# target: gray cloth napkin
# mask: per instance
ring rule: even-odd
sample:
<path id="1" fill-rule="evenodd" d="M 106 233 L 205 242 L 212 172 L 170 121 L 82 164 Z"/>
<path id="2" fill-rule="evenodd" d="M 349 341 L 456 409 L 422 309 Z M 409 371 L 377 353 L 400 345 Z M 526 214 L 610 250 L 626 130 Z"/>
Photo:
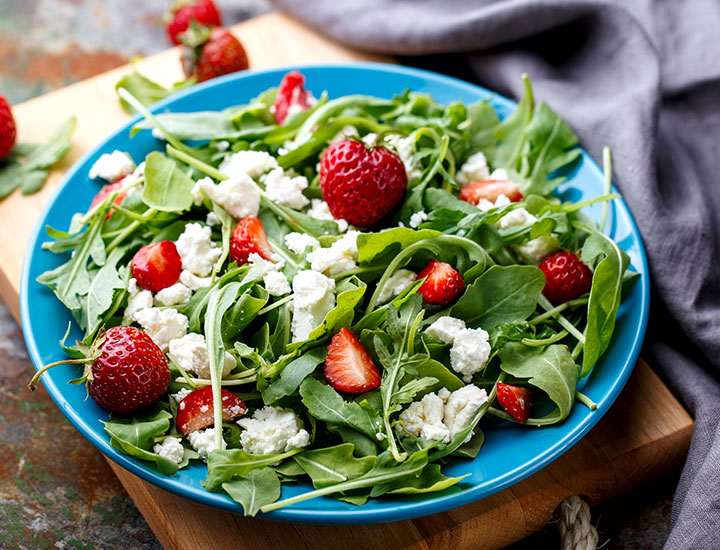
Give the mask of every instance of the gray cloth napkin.
<path id="1" fill-rule="evenodd" d="M 470 0 L 274 0 L 279 7 L 333 38 L 363 50 L 403 56 L 405 62 L 455 74 L 516 98 L 521 94 L 520 73 L 530 74 L 537 95 L 565 117 L 593 158 L 600 159 L 603 145 L 612 147 L 616 180 L 639 226 L 648 252 L 653 286 L 652 319 L 643 353 L 695 416 L 696 425 L 691 448 L 676 494 L 667 548 L 717 548 L 720 513 L 720 261 L 720 4 L 717 0 L 626 0 L 622 1 L 540 0 L 477 1 Z"/>

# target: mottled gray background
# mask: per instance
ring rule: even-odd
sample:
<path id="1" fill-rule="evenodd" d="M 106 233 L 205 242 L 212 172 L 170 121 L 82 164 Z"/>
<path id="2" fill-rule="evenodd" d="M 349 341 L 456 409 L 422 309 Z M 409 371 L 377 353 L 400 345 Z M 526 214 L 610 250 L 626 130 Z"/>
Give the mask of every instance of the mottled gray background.
<path id="1" fill-rule="evenodd" d="M 0 505 L 0 549 L 66 548 L 89 549 L 129 548 L 147 550 L 160 548 L 159 543 L 99 453 L 63 418 L 43 388 L 31 397 L 25 386 L 32 372 L 20 331 L 4 305 L 0 302 Z M 126 63 L 131 57 L 157 52 L 167 47 L 164 31 L 157 21 L 169 2 L 137 0 L 0 0 L 0 90 L 13 104 Z M 605 548 L 638 549 L 660 548 L 667 534 L 671 499 L 677 479 L 673 476 L 592 510 Z M 224 15 L 225 24 L 232 24 L 270 10 L 267 0 L 216 0 Z M 555 525 L 549 525 L 544 531 L 511 547 L 515 550 L 559 547 Z"/>

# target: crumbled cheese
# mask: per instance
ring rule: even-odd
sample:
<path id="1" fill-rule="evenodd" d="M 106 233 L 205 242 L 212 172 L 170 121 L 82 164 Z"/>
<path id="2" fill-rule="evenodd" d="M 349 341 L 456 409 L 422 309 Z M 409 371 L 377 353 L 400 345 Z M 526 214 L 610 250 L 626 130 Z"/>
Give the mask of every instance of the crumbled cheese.
<path id="1" fill-rule="evenodd" d="M 443 423 L 445 403 L 436 393 L 428 393 L 420 401 L 416 401 L 410 404 L 399 416 L 400 424 L 405 432 L 416 437 L 420 437 L 427 440 L 449 442 L 450 438 L 450 431 Z"/>
<path id="2" fill-rule="evenodd" d="M 189 395 L 189 394 L 193 392 L 193 390 L 185 388 L 181 388 L 177 393 L 173 394 L 171 394 L 171 396 L 176 402 L 178 404 Z"/>
<path id="3" fill-rule="evenodd" d="M 197 290 L 200 288 L 209 287 L 212 283 L 212 277 L 199 277 L 187 270 L 182 270 L 180 277 L 180 282 L 187 287 L 192 290 Z"/>
<path id="4" fill-rule="evenodd" d="M 282 156 L 299 147 L 302 144 L 292 140 L 286 140 L 283 144 L 278 150 L 278 156 Z"/>
<path id="5" fill-rule="evenodd" d="M 89 177 L 92 179 L 101 178 L 109 182 L 113 182 L 133 172 L 136 166 L 129 154 L 121 151 L 116 150 L 111 153 L 106 153 L 100 156 L 98 160 L 94 163 L 89 172 Z"/>
<path id="6" fill-rule="evenodd" d="M 175 243 L 177 251 L 181 258 L 183 269 L 201 277 L 205 277 L 211 274 L 213 268 L 222 253 L 222 249 L 215 244 L 210 237 L 212 233 L 210 227 L 202 225 L 198 223 L 190 223 L 185 226 L 184 232 L 180 235 Z"/>
<path id="7" fill-rule="evenodd" d="M 293 314 L 291 326 L 293 335 L 292 342 L 305 341 L 314 329 L 320 326 L 328 312 L 335 308 L 335 298 L 334 293 L 335 281 L 315 271 L 305 270 L 297 273 L 292 281 L 293 295 Z"/>
<path id="8" fill-rule="evenodd" d="M 497 223 L 497 227 L 501 229 L 509 229 L 507 228 L 522 226 L 533 223 L 538 219 L 531 214 L 524 208 L 520 207 L 512 210 L 503 215 Z M 497 200 L 495 205 L 498 206 Z"/>
<path id="9" fill-rule="evenodd" d="M 171 306 L 185 304 L 189 301 L 192 295 L 192 290 L 180 282 L 178 282 L 171 286 L 158 291 L 155 296 L 155 305 L 167 306 Z"/>
<path id="10" fill-rule="evenodd" d="M 292 232 L 284 236 L 284 240 L 286 245 L 289 250 L 296 254 L 304 254 L 308 247 L 314 250 L 320 247 L 319 241 L 310 235 L 303 233 Z"/>
<path id="11" fill-rule="evenodd" d="M 225 140 L 220 140 L 215 143 L 215 147 L 219 152 L 223 152 L 229 149 L 230 145 L 231 145 L 229 141 Z"/>
<path id="12" fill-rule="evenodd" d="M 291 288 L 287 278 L 281 271 L 273 271 L 262 276 L 265 288 L 270 295 L 275 296 L 282 296 L 291 292 Z"/>
<path id="13" fill-rule="evenodd" d="M 131 278 L 128 283 L 128 292 L 130 297 L 123 317 L 123 325 L 128 325 L 135 321 L 135 314 L 144 309 L 153 307 L 153 295 L 151 291 L 140 288 L 134 278 Z"/>
<path id="14" fill-rule="evenodd" d="M 485 155 L 481 152 L 478 152 L 470 156 L 455 175 L 456 181 L 461 185 L 465 185 L 476 181 L 480 181 L 490 179 L 490 174 Z"/>
<path id="15" fill-rule="evenodd" d="M 377 133 L 369 133 L 362 137 L 362 141 L 367 147 L 371 147 L 374 146 L 377 137 Z"/>
<path id="16" fill-rule="evenodd" d="M 241 178 L 244 174 L 256 180 L 261 175 L 268 172 L 273 169 L 279 167 L 275 158 L 266 152 L 256 151 L 240 151 L 229 156 L 219 166 L 219 171 L 230 178 Z"/>
<path id="17" fill-rule="evenodd" d="M 343 233 L 348 230 L 349 225 L 347 221 L 342 219 L 337 219 L 333 217 L 326 202 L 320 199 L 311 199 L 311 208 L 307 211 L 307 215 L 319 220 L 327 220 L 336 222 L 339 233 Z"/>
<path id="18" fill-rule="evenodd" d="M 201 458 L 206 459 L 212 451 L 216 450 L 215 437 L 215 428 L 206 428 L 208 429 L 195 431 L 188 434 L 188 440 L 192 446 L 199 454 Z M 222 450 L 226 450 L 226 442 L 222 439 Z"/>
<path id="19" fill-rule="evenodd" d="M 408 182 L 412 182 L 420 177 L 422 173 L 421 169 L 416 164 L 412 162 L 412 157 L 415 153 L 415 142 L 413 138 L 409 137 L 402 137 L 396 134 L 390 134 L 384 140 L 393 147 L 397 152 L 404 165 Z"/>
<path id="20" fill-rule="evenodd" d="M 561 244 L 557 237 L 550 235 L 548 236 L 540 236 L 525 243 L 514 247 L 520 256 L 527 262 L 538 266 L 545 258 L 559 249 Z"/>
<path id="21" fill-rule="evenodd" d="M 292 410 L 267 406 L 255 411 L 251 418 L 241 418 L 236 422 L 245 429 L 241 434 L 240 439 L 243 450 L 248 453 L 263 455 L 280 453 L 307 446 L 309 442 L 309 433 L 303 429 L 302 421 Z"/>
<path id="22" fill-rule="evenodd" d="M 301 192 L 308 187 L 308 179 L 304 176 L 296 176 L 285 174 L 282 168 L 279 167 L 272 170 L 266 177 L 264 182 L 268 198 L 276 202 L 297 210 L 299 210 L 310 204 L 309 199 Z"/>
<path id="23" fill-rule="evenodd" d="M 453 370 L 462 375 L 464 382 L 470 382 L 473 374 L 482 370 L 485 366 L 490 356 L 491 348 L 488 339 L 489 337 L 487 332 L 481 329 L 470 329 L 466 328 L 458 332 L 455 336 L 450 352 L 451 366 Z"/>
<path id="24" fill-rule="evenodd" d="M 162 310 L 155 307 L 139 310 L 134 317 L 136 321 L 148 334 L 163 352 L 167 352 L 170 341 L 185 336 L 189 325 L 187 317 L 181 314 L 176 310 L 172 308 Z"/>
<path id="25" fill-rule="evenodd" d="M 409 221 L 409 226 L 414 229 L 417 229 L 422 223 L 428 219 L 428 214 L 424 211 L 420 211 L 412 214 Z"/>
<path id="26" fill-rule="evenodd" d="M 328 248 L 318 248 L 307 254 L 307 259 L 311 264 L 312 270 L 325 273 L 329 275 L 341 274 L 357 267 L 356 261 L 358 257 L 357 238 L 360 232 L 356 231 L 350 231 L 345 235 L 336 241 Z"/>
<path id="27" fill-rule="evenodd" d="M 210 366 L 206 341 L 203 335 L 195 333 L 190 333 L 169 342 L 169 353 L 172 357 L 183 370 L 195 373 L 199 378 L 206 379 L 210 379 Z M 223 379 L 236 367 L 237 363 L 234 357 L 226 351 L 224 361 L 222 372 Z"/>
<path id="28" fill-rule="evenodd" d="M 232 216 L 238 220 L 250 216 L 257 216 L 260 204 L 260 192 L 257 186 L 247 174 L 240 174 L 215 184 L 212 179 L 207 177 L 198 181 L 192 189 L 192 193 L 195 199 L 195 203 L 199 205 L 202 201 L 203 193 L 213 202 L 223 208 Z"/>
<path id="29" fill-rule="evenodd" d="M 206 217 L 206 225 L 211 226 L 218 226 L 222 223 L 219 217 L 213 212 L 209 212 Z"/>
<path id="30" fill-rule="evenodd" d="M 383 304 L 395 298 L 407 288 L 414 283 L 418 275 L 412 271 L 405 269 L 400 269 L 390 276 L 383 287 L 378 298 L 377 304 Z"/>
<path id="31" fill-rule="evenodd" d="M 263 276 L 274 271 L 279 271 L 284 267 L 285 261 L 278 256 L 274 255 L 273 256 L 272 260 L 267 260 L 257 253 L 253 252 L 248 257 L 248 264 L 260 274 L 259 276 Z"/>
<path id="32" fill-rule="evenodd" d="M 443 422 L 448 427 L 451 440 L 461 431 L 469 425 L 479 408 L 489 400 L 485 389 L 481 389 L 474 385 L 467 385 L 449 394 L 446 400 Z M 464 442 L 467 442 L 473 435 L 469 434 Z"/>
<path id="33" fill-rule="evenodd" d="M 450 316 L 443 316 L 438 319 L 429 326 L 425 331 L 430 336 L 447 344 L 452 344 L 459 333 L 467 328 L 464 321 Z"/>
<path id="34" fill-rule="evenodd" d="M 153 449 L 155 453 L 178 464 L 182 462 L 184 454 L 184 449 L 180 440 L 175 437 L 167 437 L 160 443 L 154 445 Z"/>
<path id="35" fill-rule="evenodd" d="M 477 205 L 478 208 L 484 211 L 487 211 L 493 208 L 505 206 L 511 203 L 510 199 L 504 194 L 500 194 L 497 198 L 494 203 L 484 198 L 480 199 Z"/>
<path id="36" fill-rule="evenodd" d="M 359 135 L 358 131 L 356 127 L 349 125 L 345 125 L 330 141 L 330 145 L 347 139 L 351 137 L 358 137 Z"/>

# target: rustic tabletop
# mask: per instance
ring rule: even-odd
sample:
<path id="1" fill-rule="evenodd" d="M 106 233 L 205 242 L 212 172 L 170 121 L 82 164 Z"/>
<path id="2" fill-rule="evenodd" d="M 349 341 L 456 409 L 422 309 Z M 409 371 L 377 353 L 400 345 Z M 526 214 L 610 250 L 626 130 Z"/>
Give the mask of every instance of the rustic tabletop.
<path id="1" fill-rule="evenodd" d="M 101 455 L 63 418 L 43 388 L 33 400 L 27 400 L 25 384 L 33 372 L 20 331 L 4 304 L 0 304 L 0 442 L 0 548 L 161 548 L 159 543 Z M 0 4 L 0 93 L 15 103 L 124 64 L 134 56 L 158 52 L 166 47 L 163 31 L 156 23 L 166 3 L 140 0 L 3 0 Z M 593 509 L 602 541 L 610 541 L 609 548 L 659 548 L 667 533 L 672 495 L 676 480 L 674 476 Z M 269 10 L 266 0 L 219 0 L 227 23 L 234 23 Z M 516 550 L 559 547 L 554 525 L 512 547 Z M 47 462 L 48 448 L 59 461 Z"/>

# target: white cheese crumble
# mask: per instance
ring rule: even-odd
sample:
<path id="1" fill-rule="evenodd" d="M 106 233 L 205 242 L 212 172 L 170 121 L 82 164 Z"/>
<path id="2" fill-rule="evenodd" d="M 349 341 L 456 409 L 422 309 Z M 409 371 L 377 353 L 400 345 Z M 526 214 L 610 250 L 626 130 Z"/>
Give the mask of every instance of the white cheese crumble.
<path id="1" fill-rule="evenodd" d="M 330 141 L 330 145 L 347 139 L 351 137 L 358 137 L 359 135 L 358 131 L 356 127 L 349 125 L 345 125 Z"/>
<path id="2" fill-rule="evenodd" d="M 326 202 L 320 199 L 311 199 L 311 208 L 307 211 L 307 215 L 319 220 L 327 220 L 336 222 L 339 232 L 343 233 L 349 229 L 349 223 L 345 220 L 341 219 L 337 219 L 333 217 Z"/>
<path id="3" fill-rule="evenodd" d="M 170 341 L 185 336 L 189 325 L 187 317 L 179 313 L 176 309 L 171 308 L 161 309 L 154 307 L 139 310 L 135 315 L 135 319 L 145 331 L 163 352 L 167 352 Z"/>
<path id="4" fill-rule="evenodd" d="M 106 153 L 100 156 L 90 169 L 89 176 L 92 179 L 101 178 L 109 182 L 113 182 L 133 172 L 136 166 L 129 154 L 115 149 L 112 153 Z"/>
<path id="5" fill-rule="evenodd" d="M 308 247 L 314 250 L 320 247 L 319 241 L 310 235 L 304 233 L 292 232 L 284 236 L 285 243 L 288 249 L 294 253 L 299 255 L 304 254 Z"/>
<path id="6" fill-rule="evenodd" d="M 228 156 L 219 166 L 219 171 L 230 178 L 241 178 L 244 174 L 256 180 L 261 175 L 268 172 L 273 169 L 279 167 L 275 158 L 266 152 L 256 151 L 241 151 Z"/>
<path id="7" fill-rule="evenodd" d="M 187 435 L 188 440 L 194 449 L 199 453 L 201 458 L 206 459 L 212 451 L 216 450 L 215 439 L 215 428 L 206 428 L 208 429 L 193 431 Z M 221 449 L 225 451 L 226 443 L 223 439 Z"/>
<path id="8" fill-rule="evenodd" d="M 207 216 L 206 217 L 206 225 L 213 227 L 214 226 L 218 226 L 222 223 L 219 217 L 213 212 L 208 212 Z"/>
<path id="9" fill-rule="evenodd" d="M 178 338 L 174 339 L 169 342 L 169 353 L 172 357 L 183 370 L 195 373 L 199 378 L 206 379 L 210 379 L 210 366 L 206 341 L 203 335 L 195 333 L 190 333 Z M 222 376 L 224 378 L 236 367 L 237 363 L 234 357 L 227 352 L 225 352 Z"/>
<path id="10" fill-rule="evenodd" d="M 364 144 L 368 147 L 370 147 L 374 146 L 377 136 L 377 134 L 372 132 L 367 134 L 361 139 Z"/>
<path id="11" fill-rule="evenodd" d="M 420 211 L 412 214 L 409 221 L 409 226 L 414 229 L 417 229 L 422 223 L 428 219 L 428 214 L 424 211 Z"/>
<path id="12" fill-rule="evenodd" d="M 391 145 L 396 151 L 404 165 L 408 182 L 411 182 L 417 179 L 421 176 L 422 172 L 418 166 L 412 162 L 412 157 L 415 153 L 415 143 L 413 138 L 409 137 L 405 137 L 395 134 L 391 134 L 385 137 L 385 142 Z"/>
<path id="13" fill-rule="evenodd" d="M 186 397 L 191 393 L 194 391 L 186 388 L 181 388 L 177 393 L 173 394 L 171 394 L 171 396 L 176 402 L 178 404 Z"/>
<path id="14" fill-rule="evenodd" d="M 257 216 L 260 204 L 260 192 L 257 186 L 247 174 L 239 174 L 217 184 L 209 177 L 199 180 L 191 190 L 197 205 L 201 204 L 204 193 L 211 201 L 225 209 L 230 215 L 237 219 L 241 219 L 250 216 Z"/>
<path id="15" fill-rule="evenodd" d="M 487 211 L 493 208 L 505 206 L 511 203 L 510 199 L 504 194 L 500 194 L 497 198 L 494 203 L 484 198 L 480 199 L 477 205 L 478 208 L 484 211 Z"/>
<path id="16" fill-rule="evenodd" d="M 470 382 L 474 373 L 481 371 L 485 366 L 490 356 L 491 348 L 488 339 L 488 333 L 482 329 L 469 329 L 467 328 L 460 331 L 455 335 L 450 353 L 451 366 L 454 371 L 462 375 L 464 382 Z"/>
<path id="17" fill-rule="evenodd" d="M 405 269 L 400 269 L 390 276 L 383 287 L 377 301 L 379 305 L 383 304 L 393 299 L 415 282 L 417 275 L 412 271 Z"/>
<path id="18" fill-rule="evenodd" d="M 311 269 L 315 271 L 321 272 L 331 275 L 341 274 L 357 267 L 356 261 L 358 257 L 357 239 L 360 232 L 354 231 L 350 231 L 341 238 L 336 241 L 328 248 L 318 248 L 307 254 L 307 259 L 311 264 Z"/>
<path id="19" fill-rule="evenodd" d="M 447 344 L 452 344 L 459 333 L 467 328 L 464 321 L 450 316 L 443 316 L 438 319 L 429 326 L 425 331 L 430 336 Z"/>
<path id="20" fill-rule="evenodd" d="M 451 440 L 461 431 L 469 425 L 479 408 L 489 400 L 485 389 L 481 389 L 474 385 L 467 385 L 451 393 L 447 398 L 444 412 L 443 421 L 449 430 Z M 464 442 L 467 442 L 473 435 L 469 434 Z"/>
<path id="21" fill-rule="evenodd" d="M 299 210 L 310 204 L 310 200 L 301 192 L 308 187 L 308 179 L 304 176 L 286 174 L 282 168 L 278 167 L 269 172 L 264 180 L 266 193 L 269 199 L 293 209 Z"/>
<path id="22" fill-rule="evenodd" d="M 490 179 L 490 174 L 485 155 L 481 152 L 478 152 L 470 156 L 455 175 L 455 180 L 461 185 L 465 185 L 474 182 Z"/>
<path id="23" fill-rule="evenodd" d="M 305 270 L 297 273 L 292 281 L 293 295 L 293 313 L 291 325 L 293 335 L 292 342 L 305 341 L 313 330 L 321 325 L 325 317 L 335 306 L 335 298 L 334 293 L 335 281 L 315 271 Z"/>
<path id="24" fill-rule="evenodd" d="M 160 443 L 154 445 L 153 449 L 155 453 L 178 464 L 182 462 L 184 454 L 184 449 L 180 440 L 175 437 L 167 437 Z"/>
<path id="25" fill-rule="evenodd" d="M 263 455 L 280 453 L 307 446 L 309 442 L 309 433 L 303 429 L 302 421 L 292 410 L 267 406 L 255 411 L 251 418 L 241 418 L 236 422 L 244 429 L 240 437 L 242 448 L 246 453 Z"/>
<path id="26" fill-rule="evenodd" d="M 524 208 L 520 207 L 512 210 L 503 215 L 497 223 L 497 227 L 501 229 L 509 229 L 507 228 L 522 226 L 533 223 L 538 219 L 531 214 Z M 496 205 L 497 207 L 497 200 Z"/>
<path id="27" fill-rule="evenodd" d="M 222 253 L 222 249 L 215 244 L 210 237 L 212 233 L 210 227 L 204 226 L 198 223 L 191 223 L 186 225 L 184 230 L 175 243 L 177 251 L 181 258 L 183 269 L 189 271 L 195 275 L 202 277 L 206 277 L 211 274 L 213 268 Z"/>
<path id="28" fill-rule="evenodd" d="M 128 292 L 130 297 L 123 317 L 123 325 L 128 325 L 135 321 L 135 314 L 144 309 L 153 307 L 154 302 L 152 292 L 148 290 L 140 288 L 134 278 L 131 278 L 128 283 Z"/>
<path id="29" fill-rule="evenodd" d="M 192 290 L 197 290 L 200 288 L 209 287 L 212 283 L 212 277 L 199 277 L 187 270 L 182 270 L 180 277 L 180 282 L 187 287 Z"/>
<path id="30" fill-rule="evenodd" d="M 192 290 L 180 282 L 178 282 L 171 286 L 158 291 L 155 296 L 155 305 L 166 306 L 171 306 L 185 304 L 189 301 L 192 295 Z"/>
<path id="31" fill-rule="evenodd" d="M 520 256 L 527 262 L 538 266 L 545 258 L 559 249 L 561 244 L 557 237 L 550 235 L 548 236 L 540 236 L 525 243 L 514 247 Z"/>
<path id="32" fill-rule="evenodd" d="M 290 284 L 286 276 L 281 271 L 273 271 L 262 276 L 265 288 L 270 295 L 275 296 L 282 296 L 291 292 Z"/>
<path id="33" fill-rule="evenodd" d="M 284 267 L 285 261 L 278 256 L 274 255 L 273 256 L 272 260 L 267 260 L 258 253 L 252 252 L 248 257 L 248 264 L 258 272 L 262 276 L 274 271 L 278 271 Z"/>

